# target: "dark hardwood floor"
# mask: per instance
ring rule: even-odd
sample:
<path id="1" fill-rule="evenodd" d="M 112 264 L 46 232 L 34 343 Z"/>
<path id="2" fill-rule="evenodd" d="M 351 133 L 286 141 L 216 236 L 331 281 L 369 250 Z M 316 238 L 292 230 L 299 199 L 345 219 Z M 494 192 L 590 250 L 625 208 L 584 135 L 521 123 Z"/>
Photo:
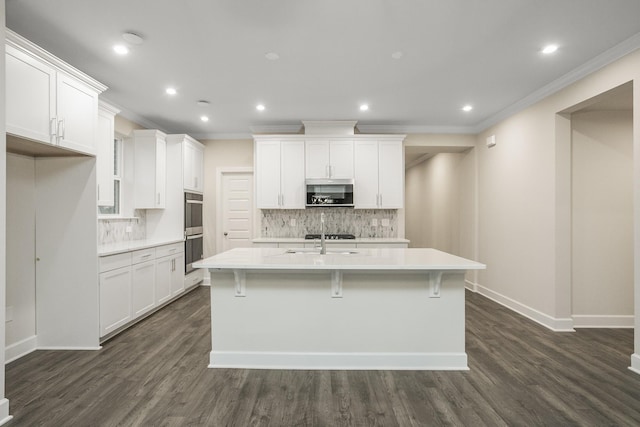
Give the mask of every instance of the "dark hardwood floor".
<path id="1" fill-rule="evenodd" d="M 433 426 L 437 425 L 486 426 L 640 426 L 640 376 L 627 369 L 633 349 L 633 330 L 616 329 L 580 330 L 574 333 L 554 333 L 478 295 L 467 292 L 467 348 L 470 372 L 404 371 L 298 371 L 207 369 L 210 346 L 208 288 L 199 288 L 106 343 L 102 351 L 37 351 L 8 365 L 6 369 L 6 392 L 14 418 L 9 426 L 311 426 Z"/>

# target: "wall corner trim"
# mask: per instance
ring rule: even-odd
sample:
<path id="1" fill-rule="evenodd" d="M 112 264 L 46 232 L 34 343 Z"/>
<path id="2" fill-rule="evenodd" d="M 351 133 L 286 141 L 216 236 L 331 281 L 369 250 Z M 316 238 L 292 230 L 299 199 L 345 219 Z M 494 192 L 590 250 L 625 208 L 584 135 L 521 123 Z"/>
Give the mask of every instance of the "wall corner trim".
<path id="1" fill-rule="evenodd" d="M 631 365 L 628 369 L 632 371 L 635 373 L 640 375 L 640 354 L 635 353 L 631 355 Z"/>

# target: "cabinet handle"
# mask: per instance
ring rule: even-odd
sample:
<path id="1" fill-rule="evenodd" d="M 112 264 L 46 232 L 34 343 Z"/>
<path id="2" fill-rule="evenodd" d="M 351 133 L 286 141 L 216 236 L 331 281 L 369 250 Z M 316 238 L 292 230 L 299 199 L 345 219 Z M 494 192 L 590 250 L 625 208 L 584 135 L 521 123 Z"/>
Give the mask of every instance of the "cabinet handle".
<path id="1" fill-rule="evenodd" d="M 51 137 L 57 137 L 57 129 L 56 127 L 57 119 L 58 118 L 54 117 L 50 119 L 50 133 Z"/>
<path id="2" fill-rule="evenodd" d="M 99 185 L 98 183 L 97 188 L 98 199 L 100 199 L 100 183 Z"/>
<path id="3" fill-rule="evenodd" d="M 379 198 L 380 202 L 379 200 L 379 205 L 381 208 L 383 204 L 382 199 L 382 194 L 380 194 Z"/>
<path id="4" fill-rule="evenodd" d="M 61 141 L 62 140 L 65 138 L 66 132 L 65 119 L 63 119 L 58 121 L 58 137 Z"/>

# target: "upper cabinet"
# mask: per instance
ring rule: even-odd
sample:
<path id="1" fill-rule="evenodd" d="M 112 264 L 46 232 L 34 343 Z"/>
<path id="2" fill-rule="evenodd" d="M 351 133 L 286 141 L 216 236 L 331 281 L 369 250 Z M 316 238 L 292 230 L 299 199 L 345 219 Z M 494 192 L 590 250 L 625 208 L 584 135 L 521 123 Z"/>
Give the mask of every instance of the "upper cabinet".
<path id="1" fill-rule="evenodd" d="M 200 193 L 204 192 L 204 147 L 201 143 L 185 134 L 183 144 L 183 182 L 184 190 Z"/>
<path id="2" fill-rule="evenodd" d="M 356 141 L 354 148 L 354 172 L 355 176 L 354 195 L 354 202 L 355 208 L 367 208 L 374 209 L 378 208 L 397 209 L 404 207 L 404 161 L 402 140 L 404 136 L 373 139 L 364 139 Z"/>
<path id="3" fill-rule="evenodd" d="M 152 209 L 165 208 L 166 198 L 166 134 L 157 130 L 134 130 L 131 135 L 134 148 L 134 207 L 137 209 Z"/>
<path id="4" fill-rule="evenodd" d="M 36 45 L 7 29 L 6 50 L 6 129 L 9 134 L 43 143 L 57 146 L 89 155 L 95 155 L 97 151 L 98 96 L 106 87 L 50 54 Z"/>
<path id="5" fill-rule="evenodd" d="M 255 145 L 256 207 L 262 209 L 305 209 L 305 175 L 304 171 L 305 145 L 304 140 L 283 140 L 268 138 L 255 138 Z"/>
<path id="6" fill-rule="evenodd" d="M 313 139 L 305 141 L 305 174 L 306 178 L 354 178 L 354 144 L 353 140 L 324 140 Z"/>
<path id="7" fill-rule="evenodd" d="M 108 104 L 100 101 L 99 106 L 97 124 L 96 170 L 97 180 L 97 194 L 99 206 L 114 206 L 114 166 L 115 162 L 114 139 L 114 120 L 115 116 L 119 111 Z"/>

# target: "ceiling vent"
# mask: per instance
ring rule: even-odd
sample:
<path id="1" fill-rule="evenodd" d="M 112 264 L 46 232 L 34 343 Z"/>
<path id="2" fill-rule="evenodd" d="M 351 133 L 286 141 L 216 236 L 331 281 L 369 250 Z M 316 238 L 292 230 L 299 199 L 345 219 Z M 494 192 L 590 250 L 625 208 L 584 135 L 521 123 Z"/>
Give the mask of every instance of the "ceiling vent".
<path id="1" fill-rule="evenodd" d="M 357 121 L 302 121 L 305 135 L 354 135 Z"/>

